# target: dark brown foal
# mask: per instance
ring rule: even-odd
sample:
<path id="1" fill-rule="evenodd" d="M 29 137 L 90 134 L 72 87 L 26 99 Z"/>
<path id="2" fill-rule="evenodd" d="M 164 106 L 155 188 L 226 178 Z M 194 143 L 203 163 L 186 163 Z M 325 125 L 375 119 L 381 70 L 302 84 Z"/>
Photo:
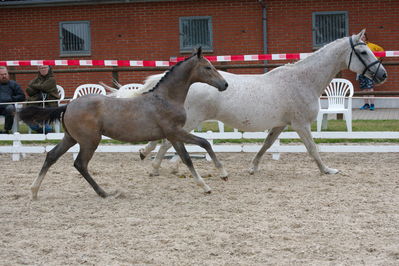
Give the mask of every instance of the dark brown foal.
<path id="1" fill-rule="evenodd" d="M 56 162 L 67 150 L 77 143 L 80 145 L 80 151 L 74 163 L 75 167 L 89 183 L 100 197 L 106 197 L 107 193 L 94 181 L 88 171 L 87 166 L 100 142 L 103 135 L 125 142 L 135 142 L 156 140 L 166 138 L 170 141 L 183 161 L 188 167 L 196 181 L 207 193 L 211 190 L 194 168 L 191 160 L 185 148 L 183 143 L 197 144 L 206 150 L 214 161 L 216 167 L 220 170 L 222 179 L 227 179 L 227 173 L 217 158 L 208 141 L 193 135 L 183 130 L 186 119 L 184 104 L 190 85 L 196 82 L 203 82 L 215 87 L 220 91 L 225 90 L 228 85 L 210 62 L 202 56 L 201 49 L 198 49 L 197 53 L 172 67 L 153 89 L 135 98 L 112 98 L 100 95 L 89 95 L 81 97 L 71 102 L 66 106 L 55 108 L 49 108 L 27 107 L 20 112 L 20 118 L 26 122 L 39 121 L 47 121 L 58 119 L 63 115 L 63 123 L 65 131 L 65 135 L 61 142 L 47 154 L 43 167 L 31 187 L 33 199 L 37 199 L 37 194 L 41 183 L 50 166 Z"/>

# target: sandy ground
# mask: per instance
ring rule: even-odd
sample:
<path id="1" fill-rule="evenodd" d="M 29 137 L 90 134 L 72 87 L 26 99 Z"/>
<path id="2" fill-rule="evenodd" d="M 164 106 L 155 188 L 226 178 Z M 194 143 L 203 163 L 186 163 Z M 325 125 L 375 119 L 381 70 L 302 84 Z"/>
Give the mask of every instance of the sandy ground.
<path id="1" fill-rule="evenodd" d="M 29 155 L 22 161 L 12 162 L 9 155 L 0 155 L 2 172 L 0 182 L 0 265 L 133 265 L 293 265 L 399 265 L 399 154 L 392 153 L 358 154 L 321 154 L 330 167 L 341 169 L 342 173 L 335 175 L 321 175 L 313 162 L 307 154 L 282 154 L 280 161 L 272 161 L 269 154 L 265 156 L 260 173 L 251 177 L 246 171 L 253 154 L 218 154 L 231 175 L 228 183 L 220 180 L 213 165 L 204 160 L 194 160 L 195 166 L 213 189 L 213 194 L 205 195 L 191 178 L 181 178 L 169 173 L 168 164 L 164 164 L 160 177 L 148 177 L 149 160 L 140 162 L 137 154 L 97 154 L 91 162 L 90 169 L 96 181 L 108 192 L 120 190 L 121 196 L 104 199 L 98 197 L 87 183 L 72 166 L 72 154 L 65 155 L 50 170 L 44 181 L 37 201 L 31 201 L 29 186 L 38 173 L 45 155 Z M 188 175 L 188 170 L 181 165 L 179 175 Z"/>

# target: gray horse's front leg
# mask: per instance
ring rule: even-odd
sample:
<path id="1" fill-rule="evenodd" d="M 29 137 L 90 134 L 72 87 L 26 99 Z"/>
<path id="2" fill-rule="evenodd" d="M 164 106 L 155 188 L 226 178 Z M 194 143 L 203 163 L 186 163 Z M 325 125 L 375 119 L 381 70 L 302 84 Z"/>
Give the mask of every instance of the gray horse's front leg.
<path id="1" fill-rule="evenodd" d="M 249 170 L 249 173 L 252 174 L 256 173 L 258 170 L 258 168 L 260 160 L 266 151 L 271 147 L 283 130 L 284 130 L 285 126 L 281 127 L 276 127 L 271 129 L 268 134 L 265 140 L 263 145 L 256 155 L 255 156 L 252 161 L 252 166 Z"/>
<path id="2" fill-rule="evenodd" d="M 304 124 L 300 125 L 292 124 L 292 128 L 296 131 L 302 140 L 308 151 L 308 152 L 315 161 L 319 168 L 322 173 L 327 174 L 335 174 L 339 172 L 337 169 L 327 167 L 323 162 L 321 159 L 317 146 L 314 141 L 312 135 L 311 136 L 310 124 Z"/>
<path id="3" fill-rule="evenodd" d="M 144 160 L 148 154 L 149 154 L 155 149 L 158 142 L 159 141 L 152 141 L 150 142 L 143 148 L 139 150 L 139 152 L 141 160 Z"/>

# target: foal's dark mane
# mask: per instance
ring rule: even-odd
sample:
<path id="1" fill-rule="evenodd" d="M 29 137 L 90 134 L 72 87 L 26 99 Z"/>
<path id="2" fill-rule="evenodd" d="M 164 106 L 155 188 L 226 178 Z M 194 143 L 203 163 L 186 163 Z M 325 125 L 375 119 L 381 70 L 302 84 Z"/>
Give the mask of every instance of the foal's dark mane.
<path id="1" fill-rule="evenodd" d="M 160 84 L 165 81 L 173 70 L 180 65 L 185 62 L 192 58 L 192 57 L 197 56 L 197 53 L 194 54 L 182 61 L 180 61 L 167 71 L 166 73 L 158 82 L 154 87 L 146 92 L 142 93 L 145 94 L 151 92 L 152 92 L 159 87 Z"/>

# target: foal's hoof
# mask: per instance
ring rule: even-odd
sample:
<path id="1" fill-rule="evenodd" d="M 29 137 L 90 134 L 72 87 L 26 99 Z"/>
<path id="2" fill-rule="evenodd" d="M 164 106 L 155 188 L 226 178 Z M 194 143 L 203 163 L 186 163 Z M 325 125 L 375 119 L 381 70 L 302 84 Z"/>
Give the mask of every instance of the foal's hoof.
<path id="1" fill-rule="evenodd" d="M 100 197 L 104 198 L 108 197 L 108 194 L 104 191 L 100 190 L 102 191 L 98 191 L 97 193 Z"/>
<path id="2" fill-rule="evenodd" d="M 209 191 L 205 191 L 204 194 L 208 194 L 208 195 L 212 193 L 212 191 L 210 189 Z"/>
<path id="3" fill-rule="evenodd" d="M 147 157 L 146 156 L 143 152 L 143 149 L 140 149 L 139 151 L 140 159 L 143 160 Z"/>
<path id="4" fill-rule="evenodd" d="M 256 171 L 254 168 L 250 168 L 249 170 L 249 174 L 252 175 L 253 175 L 257 172 Z"/>
<path id="5" fill-rule="evenodd" d="M 36 188 L 31 187 L 32 196 L 32 200 L 35 201 L 38 199 L 37 193 L 38 195 L 38 189 Z"/>
<path id="6" fill-rule="evenodd" d="M 228 181 L 228 176 L 221 176 L 220 178 L 224 181 Z"/>

